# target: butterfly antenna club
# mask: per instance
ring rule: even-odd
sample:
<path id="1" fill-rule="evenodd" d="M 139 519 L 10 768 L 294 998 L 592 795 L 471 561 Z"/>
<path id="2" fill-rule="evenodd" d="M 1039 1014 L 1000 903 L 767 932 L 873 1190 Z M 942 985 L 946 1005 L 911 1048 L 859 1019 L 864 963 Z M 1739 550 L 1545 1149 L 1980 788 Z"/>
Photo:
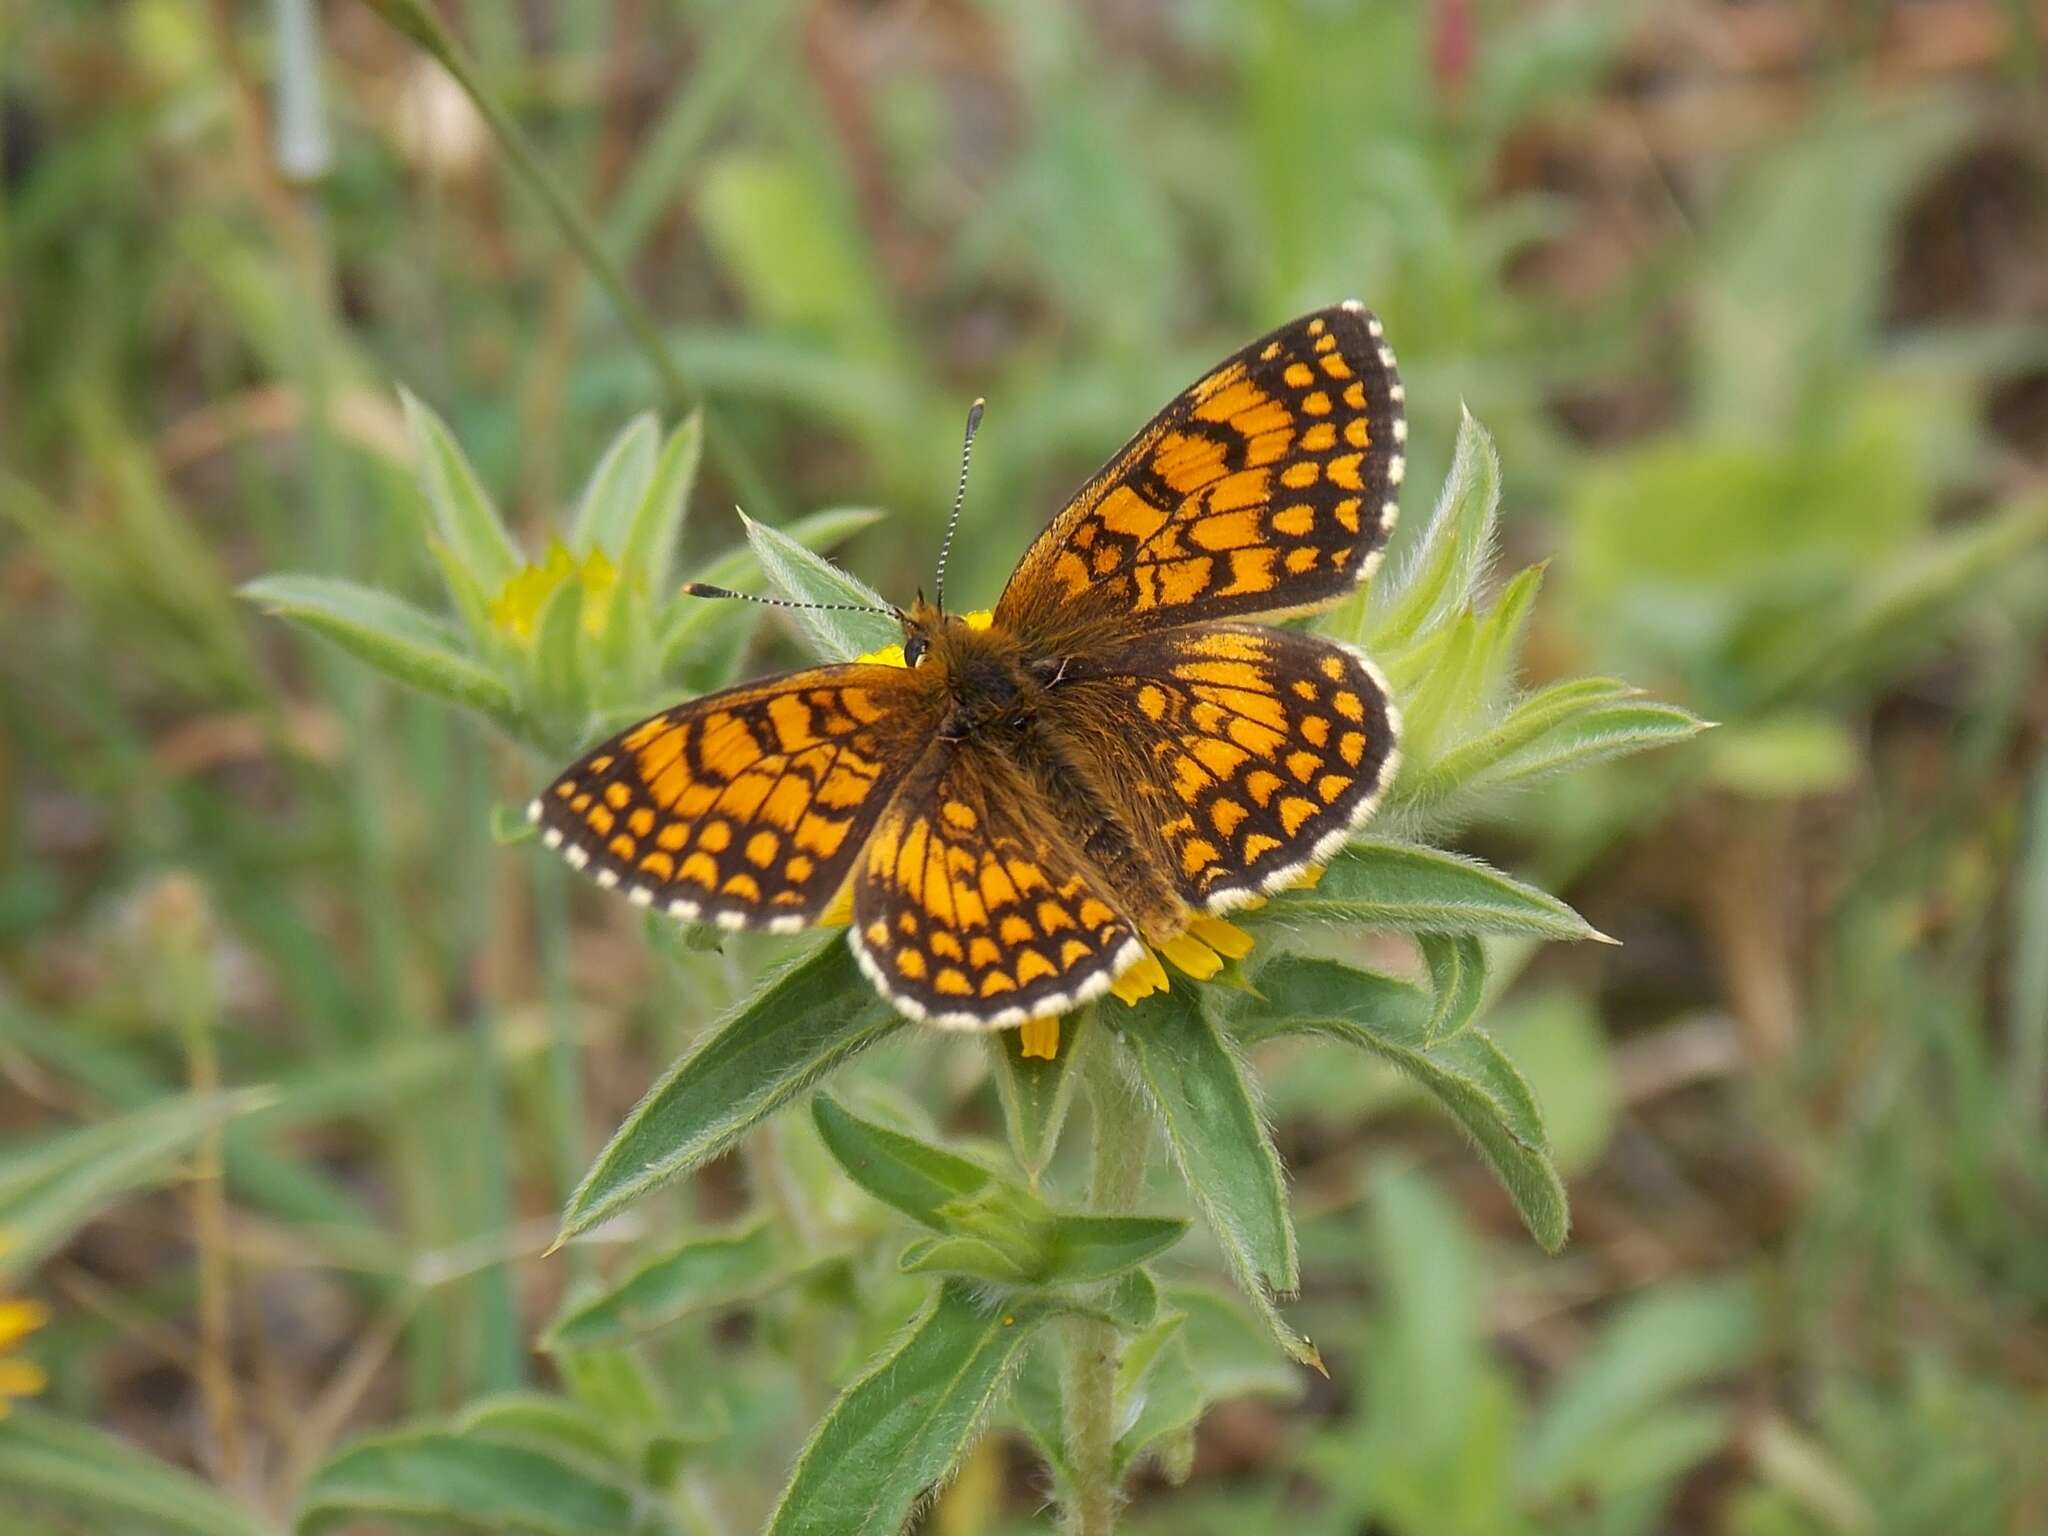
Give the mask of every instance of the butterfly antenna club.
<path id="1" fill-rule="evenodd" d="M 796 601 L 740 592 L 706 583 L 692 581 L 680 587 L 681 595 L 713 599 L 729 599 L 788 609 L 876 613 L 899 618 L 898 610 L 865 604 L 845 604 Z"/>
<path id="2" fill-rule="evenodd" d="M 977 398 L 970 407 L 966 422 L 956 495 L 939 553 L 936 580 L 936 605 L 942 612 L 944 608 L 944 580 L 951 545 L 962 513 L 973 443 L 985 410 L 985 399 Z"/>

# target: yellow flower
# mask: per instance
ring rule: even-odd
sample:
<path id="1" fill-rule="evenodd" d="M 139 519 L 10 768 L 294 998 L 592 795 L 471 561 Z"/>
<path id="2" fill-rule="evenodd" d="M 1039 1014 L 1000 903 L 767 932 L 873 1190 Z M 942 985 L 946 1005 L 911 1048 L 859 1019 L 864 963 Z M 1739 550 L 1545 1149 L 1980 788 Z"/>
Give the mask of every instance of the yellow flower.
<path id="1" fill-rule="evenodd" d="M 587 635 L 601 636 L 607 626 L 612 598 L 620 576 L 601 548 L 593 548 L 580 563 L 558 537 L 550 540 L 543 563 L 526 565 L 513 576 L 487 610 L 493 624 L 522 643 L 533 642 L 539 615 L 548 600 L 571 580 L 581 585 L 581 623 Z"/>
<path id="2" fill-rule="evenodd" d="M 1186 929 L 1158 946 L 1157 950 L 1148 949 L 1113 981 L 1110 992 L 1131 1007 L 1145 997 L 1167 989 L 1169 981 L 1161 956 L 1195 980 L 1209 980 L 1221 972 L 1227 962 L 1246 958 L 1254 947 L 1251 936 L 1218 916 L 1199 915 L 1191 919 Z M 1060 1020 L 1057 1016 L 1030 1020 L 1020 1026 L 1020 1054 L 1027 1059 L 1056 1060 L 1060 1039 Z M 824 914 L 824 923 L 842 925 L 851 920 L 850 885 Z M 901 643 L 863 655 L 860 661 L 900 667 L 905 664 Z M 973 629 L 987 628 L 992 614 L 985 610 L 967 614 L 964 621 Z M 1320 875 L 1316 868 L 1299 883 L 1311 886 Z"/>
<path id="3" fill-rule="evenodd" d="M 28 1300 L 0 1296 L 0 1418 L 6 1418 L 12 1400 L 35 1395 L 45 1389 L 46 1377 L 40 1367 L 25 1359 L 17 1358 L 10 1353 L 14 1346 L 48 1321 L 47 1311 L 38 1303 Z M 0 1231 L 0 1254 L 12 1245 L 10 1236 Z"/>

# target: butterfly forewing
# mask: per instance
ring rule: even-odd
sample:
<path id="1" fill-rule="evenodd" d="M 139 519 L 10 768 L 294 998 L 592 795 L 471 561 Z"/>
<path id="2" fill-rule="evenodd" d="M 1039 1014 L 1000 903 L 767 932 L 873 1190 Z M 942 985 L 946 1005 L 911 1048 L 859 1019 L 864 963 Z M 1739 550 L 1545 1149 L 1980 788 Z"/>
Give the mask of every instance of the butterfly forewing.
<path id="1" fill-rule="evenodd" d="M 710 695 L 654 715 L 590 752 L 541 793 L 529 811 L 548 841 L 605 885 L 622 885 L 635 900 L 690 920 L 785 931 L 816 921 L 830 904 L 905 772 L 930 743 L 938 703 L 918 673 L 886 666 L 853 664 L 816 668 Z"/>
<path id="2" fill-rule="evenodd" d="M 932 759 L 909 778 L 873 834 L 855 877 L 851 940 L 863 970 L 901 1011 L 950 1027 L 989 1028 L 1062 1013 L 1106 989 L 1114 975 L 1142 956 L 1135 932 L 1063 827 L 1059 813 L 1015 763 L 973 742 L 962 742 L 946 760 Z"/>
<path id="3" fill-rule="evenodd" d="M 1392 529 L 1405 458 L 1404 393 L 1378 321 L 1360 306 L 1348 303 L 1303 317 L 1242 349 L 1177 398 L 1078 492 L 1022 559 L 995 609 L 995 622 L 1049 647 L 1112 626 L 1134 632 L 1209 620 L 1311 611 L 1340 599 L 1365 579 Z"/>
<path id="4" fill-rule="evenodd" d="M 1398 720 L 1384 681 L 1369 663 L 1349 649 L 1312 635 L 1252 625 L 1202 625 L 1136 637 L 1084 659 L 1046 709 L 1046 727 L 1085 750 L 1108 794 L 1125 785 L 1129 819 L 1149 827 L 1164 843 L 1162 865 L 1184 901 L 1198 910 L 1221 911 L 1291 882 L 1332 855 L 1349 831 L 1372 812 L 1395 770 Z"/>

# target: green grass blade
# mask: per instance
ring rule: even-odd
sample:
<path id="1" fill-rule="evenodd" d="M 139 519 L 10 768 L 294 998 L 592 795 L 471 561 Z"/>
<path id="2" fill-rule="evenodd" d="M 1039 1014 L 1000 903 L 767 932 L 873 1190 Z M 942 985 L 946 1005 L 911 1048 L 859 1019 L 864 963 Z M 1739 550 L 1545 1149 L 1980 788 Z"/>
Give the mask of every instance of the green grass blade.
<path id="1" fill-rule="evenodd" d="M 693 1238 L 643 1261 L 616 1283 L 571 1301 L 546 1332 L 543 1345 L 554 1352 L 621 1344 L 667 1326 L 698 1311 L 757 1296 L 772 1288 L 792 1271 L 775 1230 L 764 1222 L 740 1230 Z"/>
<path id="2" fill-rule="evenodd" d="M 0 1421 L 0 1486 L 10 1507 L 20 1510 L 15 1501 L 84 1516 L 96 1524 L 63 1529 L 142 1529 L 196 1536 L 271 1536 L 275 1529 L 188 1474 L 103 1431 L 38 1410 L 23 1409 Z"/>
<path id="3" fill-rule="evenodd" d="M 535 1536 L 627 1536 L 635 1530 L 635 1498 L 626 1483 L 597 1475 L 584 1460 L 547 1454 L 528 1436 L 515 1443 L 473 1435 L 416 1430 L 369 1437 L 345 1448 L 317 1470 L 305 1490 L 294 1528 L 299 1536 L 360 1528 L 363 1521 L 428 1521 L 462 1531 L 530 1533 Z"/>

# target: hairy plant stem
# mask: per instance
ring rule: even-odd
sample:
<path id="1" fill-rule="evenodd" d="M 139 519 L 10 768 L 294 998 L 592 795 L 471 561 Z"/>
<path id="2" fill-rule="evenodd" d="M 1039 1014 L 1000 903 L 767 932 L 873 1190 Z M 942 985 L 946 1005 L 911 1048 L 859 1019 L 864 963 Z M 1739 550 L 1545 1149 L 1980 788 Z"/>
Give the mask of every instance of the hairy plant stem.
<path id="1" fill-rule="evenodd" d="M 1120 1495 L 1112 1466 L 1117 1429 L 1116 1381 L 1123 1347 L 1116 1329 L 1107 1323 L 1074 1318 L 1066 1323 L 1067 1351 L 1063 1390 L 1066 1450 L 1072 1478 L 1071 1498 L 1063 1520 L 1066 1536 L 1107 1536 L 1114 1531 Z M 1150 1139 L 1151 1113 L 1117 1059 L 1115 1042 L 1106 1031 L 1093 1031 L 1078 1068 L 1085 1070 L 1092 1111 L 1094 1146 L 1088 1209 L 1101 1214 L 1124 1213 L 1134 1207 L 1142 1190 Z"/>

